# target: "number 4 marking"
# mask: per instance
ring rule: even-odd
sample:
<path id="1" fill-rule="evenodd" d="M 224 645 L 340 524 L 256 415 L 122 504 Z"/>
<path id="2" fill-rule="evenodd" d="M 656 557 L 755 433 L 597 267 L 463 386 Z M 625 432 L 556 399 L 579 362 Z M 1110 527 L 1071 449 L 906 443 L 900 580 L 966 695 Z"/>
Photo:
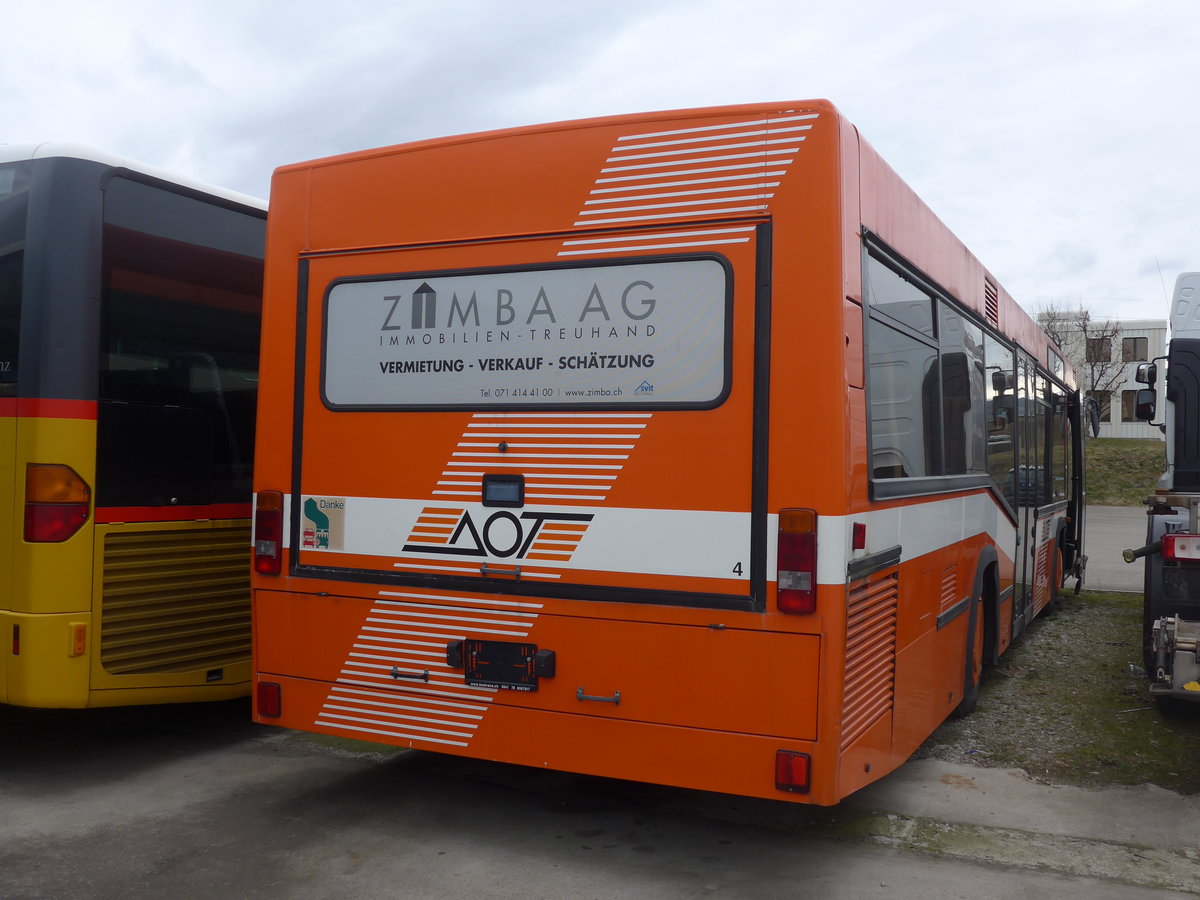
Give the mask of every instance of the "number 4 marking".
<path id="1" fill-rule="evenodd" d="M 735 564 L 732 570 L 733 574 L 734 574 L 740 577 L 743 573 L 743 566 L 741 562 Z"/>

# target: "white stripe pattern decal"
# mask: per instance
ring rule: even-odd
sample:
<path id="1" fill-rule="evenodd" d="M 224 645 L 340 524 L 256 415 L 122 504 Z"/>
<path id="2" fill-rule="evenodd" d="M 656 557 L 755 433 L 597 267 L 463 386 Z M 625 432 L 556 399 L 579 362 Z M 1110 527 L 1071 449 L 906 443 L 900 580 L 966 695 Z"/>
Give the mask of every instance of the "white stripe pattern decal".
<path id="1" fill-rule="evenodd" d="M 477 413 L 472 417 L 432 494 L 443 499 L 457 498 L 464 502 L 477 500 L 482 494 L 482 478 L 485 471 L 511 471 L 525 474 L 526 502 L 589 505 L 603 503 L 653 414 L 647 413 Z"/>
<path id="2" fill-rule="evenodd" d="M 810 113 L 619 137 L 580 211 L 574 227 L 663 225 L 690 217 L 743 215 L 765 212 L 818 115 Z M 661 250 L 748 242 L 753 229 L 733 227 L 565 241 L 558 256 L 610 253 L 616 250 Z"/>
<path id="3" fill-rule="evenodd" d="M 363 735 L 442 746 L 468 747 L 497 690 L 466 685 L 463 673 L 445 665 L 446 645 L 469 635 L 502 640 L 521 640 L 529 635 L 542 604 L 477 596 L 455 596 L 453 606 L 433 605 L 426 601 L 445 598 L 413 592 L 379 591 L 381 600 L 372 607 L 335 684 L 331 688 L 314 724 Z"/>

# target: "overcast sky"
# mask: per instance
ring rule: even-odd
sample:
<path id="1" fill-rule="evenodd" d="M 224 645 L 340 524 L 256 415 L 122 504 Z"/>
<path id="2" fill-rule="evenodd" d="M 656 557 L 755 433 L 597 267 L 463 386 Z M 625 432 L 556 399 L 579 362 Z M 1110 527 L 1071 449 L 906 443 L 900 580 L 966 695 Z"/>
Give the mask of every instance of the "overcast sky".
<path id="1" fill-rule="evenodd" d="M 1102 317 L 1166 317 L 1166 295 L 1180 270 L 1200 270 L 1200 8 L 1199 0 L 1006 0 L 1005 4 L 939 0 L 605 0 L 377 0 L 333 2 L 62 0 L 56 3 L 4 2 L 0 18 L 5 34 L 0 64 L 0 144 L 73 141 L 266 199 L 276 165 L 428 137 L 599 115 L 756 101 L 831 99 L 1026 308 L 1083 304 Z"/>

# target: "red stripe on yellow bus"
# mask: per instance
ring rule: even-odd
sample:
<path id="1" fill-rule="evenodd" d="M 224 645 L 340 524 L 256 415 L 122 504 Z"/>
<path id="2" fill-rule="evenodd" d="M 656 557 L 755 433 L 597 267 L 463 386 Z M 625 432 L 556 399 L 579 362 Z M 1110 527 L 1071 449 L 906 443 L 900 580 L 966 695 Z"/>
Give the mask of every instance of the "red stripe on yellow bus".
<path id="1" fill-rule="evenodd" d="M 59 418 L 93 420 L 97 419 L 97 405 L 95 401 L 36 398 L 0 398 L 0 416 L 31 418 Z"/>
<path id="2" fill-rule="evenodd" d="M 161 522 L 206 519 L 244 519 L 250 516 L 251 507 L 250 503 L 228 503 L 196 506 L 154 507 L 97 507 L 95 511 L 95 521 L 100 524 L 135 522 Z"/>

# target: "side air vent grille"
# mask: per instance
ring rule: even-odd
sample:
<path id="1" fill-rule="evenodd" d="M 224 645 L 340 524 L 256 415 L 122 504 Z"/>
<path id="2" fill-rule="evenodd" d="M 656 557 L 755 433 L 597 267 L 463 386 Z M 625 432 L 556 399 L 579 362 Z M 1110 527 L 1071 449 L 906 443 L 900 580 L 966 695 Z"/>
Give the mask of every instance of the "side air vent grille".
<path id="1" fill-rule="evenodd" d="M 891 568 L 850 584 L 847 630 L 846 663 L 843 704 L 843 728 L 841 746 L 843 751 L 893 708 L 894 696 L 898 586 L 898 571 Z"/>
<path id="2" fill-rule="evenodd" d="M 992 325 L 998 327 L 999 325 L 999 306 L 998 289 L 993 283 L 985 278 L 984 284 L 985 306 L 985 315 L 988 322 Z"/>

